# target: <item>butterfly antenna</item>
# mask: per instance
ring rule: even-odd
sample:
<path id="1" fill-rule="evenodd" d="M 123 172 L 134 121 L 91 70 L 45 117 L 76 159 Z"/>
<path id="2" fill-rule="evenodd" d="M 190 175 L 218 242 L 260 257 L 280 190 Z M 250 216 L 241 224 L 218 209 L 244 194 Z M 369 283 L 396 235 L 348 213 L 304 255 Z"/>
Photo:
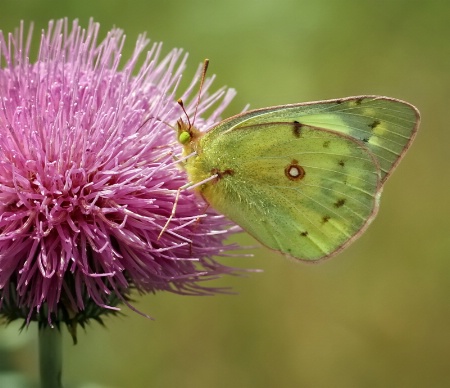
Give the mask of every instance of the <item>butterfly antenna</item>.
<path id="1" fill-rule="evenodd" d="M 183 111 L 187 119 L 189 129 L 193 127 L 192 126 L 195 122 L 198 110 L 198 107 L 200 103 L 202 90 L 204 84 L 209 63 L 209 59 L 205 59 L 202 67 L 200 83 L 198 96 L 195 108 L 195 110 L 192 123 L 191 122 L 189 116 L 186 111 L 184 104 L 181 98 L 177 100 L 178 105 L 179 104 Z"/>
<path id="2" fill-rule="evenodd" d="M 202 91 L 206 76 L 207 71 L 209 64 L 209 59 L 205 59 L 203 65 L 200 82 L 199 89 L 198 97 L 197 101 L 193 118 L 193 123 L 195 123 L 196 115 L 197 115 L 198 107 L 200 103 Z"/>
<path id="3" fill-rule="evenodd" d="M 181 98 L 177 100 L 177 102 L 181 108 L 185 115 L 188 123 L 188 127 L 190 130 L 192 126 L 190 121 L 189 116 L 186 111 L 185 108 L 184 104 Z"/>

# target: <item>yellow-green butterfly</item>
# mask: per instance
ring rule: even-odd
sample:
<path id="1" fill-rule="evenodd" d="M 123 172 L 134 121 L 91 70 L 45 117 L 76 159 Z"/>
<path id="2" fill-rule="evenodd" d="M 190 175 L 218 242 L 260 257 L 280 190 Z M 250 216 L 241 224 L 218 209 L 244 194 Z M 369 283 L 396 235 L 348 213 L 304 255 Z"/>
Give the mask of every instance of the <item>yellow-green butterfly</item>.
<path id="1" fill-rule="evenodd" d="M 248 111 L 224 120 L 204 133 L 188 123 L 178 120 L 178 138 L 184 147 L 184 155 L 195 154 L 186 160 L 185 167 L 190 182 L 209 205 L 235 222 L 264 245 L 284 254 L 301 260 L 314 261 L 330 257 L 341 251 L 363 233 L 377 213 L 383 185 L 403 156 L 415 137 L 420 118 L 418 110 L 410 104 L 393 98 L 367 95 L 330 100 L 278 106 Z"/>

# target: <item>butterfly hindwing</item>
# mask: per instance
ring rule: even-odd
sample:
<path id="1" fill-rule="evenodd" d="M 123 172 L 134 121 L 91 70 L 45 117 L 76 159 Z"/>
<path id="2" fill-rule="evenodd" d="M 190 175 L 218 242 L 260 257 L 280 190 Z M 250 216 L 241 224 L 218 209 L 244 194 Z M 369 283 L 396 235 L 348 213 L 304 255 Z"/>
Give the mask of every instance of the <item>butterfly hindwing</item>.
<path id="1" fill-rule="evenodd" d="M 208 203 L 238 224 L 265 245 L 293 257 L 311 261 L 330 256 L 337 252 L 360 234 L 374 217 L 378 208 L 378 199 L 381 192 L 381 172 L 377 158 L 373 156 L 365 143 L 346 134 L 308 125 L 278 121 L 257 123 L 244 120 L 240 124 L 219 133 L 212 130 L 200 138 L 196 147 L 198 155 L 187 160 L 186 169 L 192 182 L 199 182 L 214 174 L 218 177 L 197 188 Z"/>

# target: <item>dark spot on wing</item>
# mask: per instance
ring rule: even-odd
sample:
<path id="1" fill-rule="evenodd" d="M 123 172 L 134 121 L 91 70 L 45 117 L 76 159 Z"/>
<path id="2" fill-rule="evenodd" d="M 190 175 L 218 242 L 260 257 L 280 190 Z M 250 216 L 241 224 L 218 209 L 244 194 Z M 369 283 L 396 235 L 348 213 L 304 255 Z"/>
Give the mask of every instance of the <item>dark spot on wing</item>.
<path id="1" fill-rule="evenodd" d="M 338 104 L 341 104 L 343 101 L 340 99 L 339 99 L 335 101 L 337 105 Z"/>
<path id="2" fill-rule="evenodd" d="M 362 141 L 366 143 L 369 142 L 370 138 L 363 138 Z"/>
<path id="3" fill-rule="evenodd" d="M 290 164 L 288 164 L 285 168 L 285 174 L 288 179 L 292 181 L 297 181 L 303 179 L 305 175 L 305 171 L 303 167 L 299 165 L 297 160 L 293 159 Z"/>
<path id="4" fill-rule="evenodd" d="M 372 130 L 376 128 L 379 124 L 380 126 L 380 121 L 376 119 L 377 120 L 374 120 L 371 124 L 367 125 L 371 128 L 372 128 Z"/>
<path id="5" fill-rule="evenodd" d="M 360 97 L 362 98 L 358 98 L 355 100 L 355 104 L 357 105 L 361 105 L 361 104 L 364 99 L 365 98 Z"/>
<path id="6" fill-rule="evenodd" d="M 297 121 L 294 121 L 293 124 L 293 135 L 298 138 L 301 136 L 301 128 L 304 125 Z"/>
<path id="7" fill-rule="evenodd" d="M 339 166 L 344 167 L 345 166 L 345 162 L 342 160 L 341 160 L 338 162 Z"/>
<path id="8" fill-rule="evenodd" d="M 328 140 L 326 141 L 324 141 L 323 146 L 323 148 L 328 148 L 330 144 L 330 141 Z"/>
<path id="9" fill-rule="evenodd" d="M 308 236 L 308 231 L 304 231 L 299 234 L 304 237 Z"/>
<path id="10" fill-rule="evenodd" d="M 334 205 L 336 208 L 340 208 L 341 207 L 345 204 L 346 200 L 344 199 L 340 199 L 334 203 Z"/>
<path id="11" fill-rule="evenodd" d="M 330 219 L 331 217 L 327 215 L 326 214 L 323 218 L 322 216 L 322 222 L 323 224 L 327 223 Z"/>

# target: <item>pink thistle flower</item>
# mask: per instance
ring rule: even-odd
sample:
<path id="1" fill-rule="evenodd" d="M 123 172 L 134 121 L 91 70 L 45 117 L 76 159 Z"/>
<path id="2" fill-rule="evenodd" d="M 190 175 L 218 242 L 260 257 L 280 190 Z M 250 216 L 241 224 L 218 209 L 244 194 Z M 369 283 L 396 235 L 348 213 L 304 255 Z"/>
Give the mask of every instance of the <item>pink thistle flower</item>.
<path id="1" fill-rule="evenodd" d="M 149 42 L 143 35 L 138 38 L 133 55 L 123 66 L 119 66 L 124 39 L 121 29 L 113 29 L 101 43 L 97 42 L 99 25 L 91 22 L 86 31 L 74 21 L 71 29 L 66 19 L 49 23 L 48 32 L 43 31 L 37 62 L 29 61 L 31 31 L 25 40 L 23 24 L 15 34 L 0 34 L 0 275 L 1 314 L 8 320 L 22 318 L 48 324 L 64 322 L 71 326 L 93 318 L 101 321 L 100 315 L 117 311 L 119 302 L 128 303 L 130 290 L 136 288 L 140 293 L 163 291 L 192 295 L 212 294 L 223 290 L 202 286 L 200 282 L 236 271 L 220 264 L 211 257 L 225 254 L 224 240 L 239 229 L 212 211 L 193 193 L 185 190 L 180 192 L 175 215 L 164 233 L 158 237 L 171 214 L 178 189 L 186 183 L 186 177 L 175 158 L 182 150 L 175 140 L 175 131 L 166 123 L 175 123 L 182 113 L 173 94 L 183 71 L 186 58 L 180 50 L 174 50 L 160 60 L 161 45 L 154 44 L 137 70 L 137 64 Z M 205 92 L 196 123 L 196 127 L 211 127 L 233 96 L 235 91 L 222 89 L 209 96 Z M 197 76 L 183 97 L 185 102 L 196 89 Z M 200 116 L 215 103 L 218 107 L 207 120 Z M 189 114 L 193 113 L 196 99 L 194 95 L 186 106 Z M 202 90 L 207 91 L 213 80 L 208 78 Z"/>

